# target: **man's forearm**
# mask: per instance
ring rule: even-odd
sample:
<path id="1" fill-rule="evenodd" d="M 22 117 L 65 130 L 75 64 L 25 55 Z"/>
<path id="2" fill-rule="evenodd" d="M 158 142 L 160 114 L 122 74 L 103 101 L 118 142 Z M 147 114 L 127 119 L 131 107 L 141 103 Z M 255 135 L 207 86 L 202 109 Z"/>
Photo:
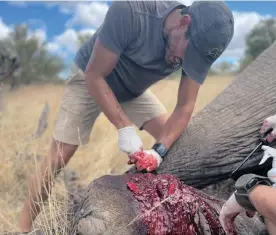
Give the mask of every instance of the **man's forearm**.
<path id="1" fill-rule="evenodd" d="M 133 124 L 131 122 L 125 114 L 120 105 L 112 90 L 111 90 L 109 86 L 106 82 L 104 78 L 100 77 L 95 78 L 92 73 L 88 72 L 85 74 L 86 78 L 86 82 L 88 87 L 88 91 L 91 96 L 93 96 L 97 103 L 98 104 L 100 105 L 101 109 L 106 116 L 114 126 L 118 129 L 122 128 Z"/>
<path id="2" fill-rule="evenodd" d="M 255 207 L 257 211 L 275 225 L 276 225 L 276 188 L 271 187 L 263 185 L 259 185 L 250 192 L 249 197 L 252 203 Z"/>
<path id="3" fill-rule="evenodd" d="M 167 121 L 161 134 L 157 141 L 163 143 L 166 147 L 170 148 L 173 144 L 180 136 L 186 127 L 191 117 L 192 113 L 192 109 L 190 108 L 185 108 L 181 106 L 176 106 L 175 110 L 173 112 Z"/>

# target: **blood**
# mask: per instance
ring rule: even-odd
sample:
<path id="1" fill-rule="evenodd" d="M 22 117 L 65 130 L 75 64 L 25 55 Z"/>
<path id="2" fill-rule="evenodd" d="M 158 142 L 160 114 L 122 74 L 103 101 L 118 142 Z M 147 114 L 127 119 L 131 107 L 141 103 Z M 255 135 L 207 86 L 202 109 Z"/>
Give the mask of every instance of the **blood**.
<path id="1" fill-rule="evenodd" d="M 127 183 L 129 189 L 133 194 L 134 199 L 139 202 L 140 213 L 143 214 L 142 220 L 148 230 L 147 235 L 199 235 L 204 234 L 202 225 L 204 218 L 210 234 L 215 235 L 226 235 L 219 221 L 219 211 L 213 206 L 219 203 L 217 200 L 189 186 L 182 184 L 181 181 L 172 175 L 167 174 L 157 175 L 149 173 L 145 174 L 136 174 L 130 177 Z M 234 228 L 230 235 L 236 235 Z M 199 217 L 200 213 L 203 217 Z"/>
<path id="2" fill-rule="evenodd" d="M 263 134 L 267 131 L 268 127 L 268 121 L 265 119 L 262 126 L 260 130 L 260 134 Z"/>
<path id="3" fill-rule="evenodd" d="M 137 170 L 140 171 L 144 169 L 145 169 L 148 171 L 152 171 L 156 169 L 158 163 L 156 158 L 151 154 L 149 154 L 141 150 L 136 152 L 130 156 L 131 160 L 131 162 L 135 163 Z"/>

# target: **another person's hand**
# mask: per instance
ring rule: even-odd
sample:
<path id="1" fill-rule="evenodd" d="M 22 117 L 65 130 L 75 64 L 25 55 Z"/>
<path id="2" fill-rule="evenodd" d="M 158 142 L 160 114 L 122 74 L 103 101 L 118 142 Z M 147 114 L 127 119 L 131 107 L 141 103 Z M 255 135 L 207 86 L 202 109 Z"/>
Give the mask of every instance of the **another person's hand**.
<path id="1" fill-rule="evenodd" d="M 248 212 L 246 209 L 239 205 L 239 204 L 236 200 L 234 193 L 233 193 L 223 206 L 219 216 L 219 219 L 222 226 L 226 233 L 230 235 L 230 234 L 234 234 L 234 221 L 236 217 L 237 216 L 241 213 L 243 212 L 247 212 L 247 216 L 252 217 L 253 217 L 255 213 L 253 212 Z"/>
<path id="2" fill-rule="evenodd" d="M 264 137 L 264 133 L 266 133 L 269 129 L 273 129 L 273 130 L 267 137 L 267 142 L 270 143 L 276 139 L 276 115 L 272 115 L 274 116 L 270 116 L 265 119 L 262 126 L 260 130 L 261 137 Z"/>
<path id="3" fill-rule="evenodd" d="M 129 164 L 135 163 L 137 170 L 140 171 L 145 170 L 149 172 L 156 170 L 159 166 L 161 164 L 162 160 L 161 156 L 154 150 L 152 149 L 148 150 L 140 151 L 134 153 L 129 156 L 130 158 Z"/>

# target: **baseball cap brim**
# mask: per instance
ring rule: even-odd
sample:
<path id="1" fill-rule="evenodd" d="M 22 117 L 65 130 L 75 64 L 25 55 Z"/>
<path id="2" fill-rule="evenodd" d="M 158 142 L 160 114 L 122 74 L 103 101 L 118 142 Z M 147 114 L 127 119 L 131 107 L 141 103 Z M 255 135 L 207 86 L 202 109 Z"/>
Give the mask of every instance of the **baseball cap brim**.
<path id="1" fill-rule="evenodd" d="M 187 76 L 201 84 L 203 84 L 204 81 L 207 76 L 209 70 L 211 66 L 211 64 L 207 63 L 202 57 L 194 46 L 192 42 L 190 41 L 187 46 L 184 57 L 183 56 L 182 63 L 182 68 L 184 72 Z"/>

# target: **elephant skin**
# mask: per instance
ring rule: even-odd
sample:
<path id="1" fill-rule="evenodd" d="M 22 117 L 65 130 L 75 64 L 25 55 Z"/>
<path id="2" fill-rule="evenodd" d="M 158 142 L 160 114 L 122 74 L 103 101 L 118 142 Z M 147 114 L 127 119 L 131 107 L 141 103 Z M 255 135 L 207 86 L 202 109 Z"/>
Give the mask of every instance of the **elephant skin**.
<path id="1" fill-rule="evenodd" d="M 211 185 L 222 182 L 229 179 L 229 174 L 238 167 L 245 158 L 259 143 L 259 130 L 265 118 L 276 113 L 276 42 L 267 49 L 240 74 L 234 80 L 228 87 L 200 112 L 191 119 L 188 126 L 172 147 L 165 159 L 157 170 L 157 176 L 171 175 L 177 178 L 188 191 L 193 191 L 194 198 L 202 198 L 199 190 Z M 129 178 L 140 174 L 132 167 L 126 174 L 118 176 L 104 176 L 91 182 L 75 211 L 75 218 L 72 229 L 79 235 L 102 234 L 139 235 L 148 234 L 151 225 L 141 218 L 133 221 L 134 218 L 140 215 L 144 204 L 135 197 L 135 193 L 126 186 Z M 259 148 L 233 178 L 235 179 L 245 173 L 254 173 L 265 175 L 271 167 L 271 160 L 262 165 L 258 165 L 264 152 Z M 264 224 L 256 218 L 249 218 L 244 215 L 238 215 L 235 221 L 236 234 L 261 234 Z M 215 202 L 208 200 L 199 202 L 199 208 L 205 204 L 219 211 L 224 200 L 219 199 Z M 206 227 L 206 221 L 200 213 L 196 223 L 203 231 Z M 207 225 L 207 230 L 197 234 L 214 234 Z M 190 212 L 191 221 L 196 221 L 195 215 Z M 216 221 L 218 214 L 214 213 L 211 218 Z M 167 234 L 160 231 L 151 235 Z M 187 221 L 183 220 L 183 226 L 187 226 Z M 186 198 L 187 191 L 181 195 Z M 151 184 L 152 191 L 155 187 Z M 188 202 L 184 200 L 187 206 Z"/>
<path id="2" fill-rule="evenodd" d="M 219 222 L 218 216 L 224 201 L 215 199 L 192 187 L 185 185 L 173 175 L 133 174 L 126 174 L 124 175 L 106 175 L 95 180 L 90 183 L 79 204 L 74 213 L 74 223 L 69 234 L 88 235 L 183 235 L 226 235 Z M 258 216 L 252 218 L 242 214 L 236 217 L 233 233 L 227 235 L 259 235 L 265 228 Z"/>
<path id="3" fill-rule="evenodd" d="M 155 210 L 170 211 L 170 200 L 151 211 L 150 208 L 155 205 L 145 201 L 135 194 L 137 187 L 136 183 L 130 187 L 126 187 L 133 176 L 139 177 L 139 173 L 133 167 L 123 175 L 113 176 L 103 176 L 91 182 L 82 198 L 74 209 L 74 219 L 70 234 L 89 235 L 108 234 L 133 235 L 143 235 L 198 234 L 202 235 L 223 234 L 219 223 L 210 223 L 210 221 L 217 221 L 218 214 L 224 200 L 218 199 L 207 199 L 199 190 L 211 185 L 222 182 L 229 179 L 229 175 L 259 143 L 259 131 L 264 119 L 269 116 L 276 114 L 276 42 L 267 49 L 240 74 L 234 80 L 228 87 L 190 121 L 188 126 L 177 141 L 173 145 L 165 159 L 157 170 L 156 176 L 160 184 L 165 175 L 173 176 L 175 181 L 179 180 L 178 187 L 183 187 L 179 198 L 185 209 L 180 215 L 186 214 L 187 218 L 171 217 L 164 212 L 163 223 L 158 219 L 153 223 Z M 265 225 L 256 217 L 250 218 L 242 214 L 236 217 L 233 234 L 260 234 Z M 234 179 L 245 173 L 254 173 L 265 175 L 271 167 L 271 160 L 262 165 L 258 165 L 264 152 L 259 148 L 237 173 Z M 175 221 L 187 227 L 182 233 L 170 232 L 164 228 Z M 208 219 L 201 209 L 207 206 L 211 212 Z M 156 194 L 156 185 L 148 185 L 148 191 Z M 149 210 L 148 217 L 138 217 Z M 154 181 L 147 179 L 144 184 Z M 154 196 L 149 193 L 146 199 Z M 163 193 L 169 193 L 163 189 Z M 193 209 L 187 209 L 191 205 Z M 160 227 L 155 231 L 156 226 Z M 188 200 L 188 195 L 192 195 Z M 160 195 L 159 200 L 163 199 Z"/>
<path id="4" fill-rule="evenodd" d="M 158 174 L 173 174 L 186 184 L 201 189 L 207 186 L 229 179 L 229 174 L 238 167 L 241 163 L 260 142 L 259 130 L 265 118 L 276 114 L 276 41 L 248 66 L 243 72 L 238 75 L 230 85 L 209 104 L 191 119 L 188 126 L 172 147 L 165 159 L 161 164 L 157 171 Z M 236 173 L 232 179 L 236 179 L 241 175 L 245 173 L 254 173 L 265 175 L 271 167 L 272 159 L 268 160 L 265 164 L 259 165 L 264 152 L 259 148 L 252 156 Z M 127 172 L 137 172 L 134 167 Z M 272 147 L 276 145 L 273 142 Z"/>

